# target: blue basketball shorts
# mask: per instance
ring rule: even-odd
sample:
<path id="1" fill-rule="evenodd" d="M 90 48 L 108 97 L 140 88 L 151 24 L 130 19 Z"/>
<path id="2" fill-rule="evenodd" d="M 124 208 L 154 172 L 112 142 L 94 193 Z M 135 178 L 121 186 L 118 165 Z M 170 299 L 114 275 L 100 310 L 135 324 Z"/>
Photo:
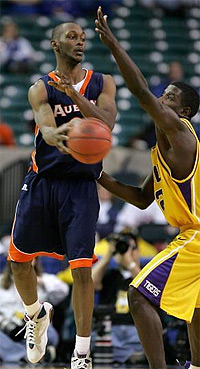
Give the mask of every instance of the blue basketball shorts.
<path id="1" fill-rule="evenodd" d="M 12 230 L 8 260 L 19 262 L 27 262 L 40 255 L 45 255 L 62 260 L 66 256 L 70 264 L 71 269 L 82 267 L 90 267 L 97 259 L 93 253 L 95 242 L 96 223 L 98 218 L 99 208 L 99 204 L 96 184 L 95 180 L 59 179 L 43 177 L 31 171 L 27 175 L 22 186 L 19 200 L 17 204 Z"/>

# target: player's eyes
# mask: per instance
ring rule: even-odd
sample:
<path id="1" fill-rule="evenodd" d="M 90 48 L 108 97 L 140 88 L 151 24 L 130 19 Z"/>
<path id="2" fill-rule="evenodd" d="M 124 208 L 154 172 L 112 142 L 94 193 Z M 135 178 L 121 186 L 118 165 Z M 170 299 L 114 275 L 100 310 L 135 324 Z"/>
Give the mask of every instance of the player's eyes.
<path id="1" fill-rule="evenodd" d="M 67 37 L 70 39 L 74 39 L 76 37 L 73 35 L 68 35 Z"/>

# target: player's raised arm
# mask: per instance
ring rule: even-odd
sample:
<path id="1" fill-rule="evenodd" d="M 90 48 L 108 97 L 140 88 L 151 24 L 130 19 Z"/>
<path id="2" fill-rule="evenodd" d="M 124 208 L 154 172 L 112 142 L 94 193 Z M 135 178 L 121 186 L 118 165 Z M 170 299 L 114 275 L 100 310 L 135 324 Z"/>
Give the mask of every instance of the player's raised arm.
<path id="1" fill-rule="evenodd" d="M 151 174 L 147 177 L 142 186 L 143 187 L 138 187 L 125 184 L 118 181 L 116 179 L 104 172 L 102 172 L 102 174 L 98 181 L 101 185 L 114 195 L 131 204 L 141 209 L 145 209 L 146 208 L 154 201 L 153 180 L 153 174 Z"/>
<path id="2" fill-rule="evenodd" d="M 39 80 L 34 85 L 30 87 L 28 94 L 28 98 L 33 111 L 35 121 L 39 128 L 46 143 L 51 146 L 56 146 L 63 154 L 68 154 L 69 152 L 64 143 L 69 139 L 66 134 L 67 130 L 67 124 L 64 124 L 58 128 L 54 117 L 53 112 L 47 100 L 47 93 L 43 81 Z"/>
<path id="3" fill-rule="evenodd" d="M 108 25 L 107 20 L 107 16 L 102 13 L 101 7 L 98 8 L 97 15 L 97 19 L 95 22 L 96 26 L 95 30 L 99 35 L 102 42 L 109 48 L 113 55 L 120 69 L 124 79 L 128 88 L 136 97 L 139 101 L 142 107 L 150 114 L 156 125 L 168 135 L 170 136 L 172 132 L 184 131 L 185 129 L 178 116 L 170 107 L 166 105 L 164 101 L 156 98 L 151 92 L 148 87 L 147 82 L 140 70 L 123 48 L 118 41 L 111 31 Z M 170 92 L 166 99 L 171 99 L 173 105 L 174 91 L 168 91 Z M 174 85 L 175 91 L 177 89 Z M 185 112 L 183 111 L 183 117 Z"/>
<path id="4" fill-rule="evenodd" d="M 116 87 L 112 76 L 108 75 L 103 75 L 103 88 L 97 100 L 97 105 L 95 105 L 74 89 L 70 76 L 65 76 L 58 73 L 58 81 L 49 81 L 48 84 L 65 93 L 74 101 L 79 108 L 81 112 L 84 117 L 94 117 L 102 120 L 108 125 L 110 129 L 113 129 L 117 112 L 115 100 L 116 91 Z"/>

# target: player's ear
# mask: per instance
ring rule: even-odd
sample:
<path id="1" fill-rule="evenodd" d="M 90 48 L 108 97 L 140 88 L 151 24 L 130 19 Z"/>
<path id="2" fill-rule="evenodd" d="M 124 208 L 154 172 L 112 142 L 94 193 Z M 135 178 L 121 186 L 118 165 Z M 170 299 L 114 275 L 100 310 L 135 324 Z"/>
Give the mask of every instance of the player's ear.
<path id="1" fill-rule="evenodd" d="M 59 45 L 57 40 L 51 40 L 51 45 L 53 50 L 59 52 Z"/>
<path id="2" fill-rule="evenodd" d="M 183 108 L 182 108 L 180 113 L 182 114 L 180 115 L 186 116 L 190 116 L 191 112 L 191 108 L 189 107 L 185 107 Z"/>

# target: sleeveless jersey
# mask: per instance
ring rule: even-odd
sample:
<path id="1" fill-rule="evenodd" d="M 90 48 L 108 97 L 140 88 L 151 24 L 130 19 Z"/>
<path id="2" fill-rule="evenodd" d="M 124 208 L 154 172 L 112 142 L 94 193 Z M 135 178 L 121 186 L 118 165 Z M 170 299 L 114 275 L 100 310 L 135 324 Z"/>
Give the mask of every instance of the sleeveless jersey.
<path id="1" fill-rule="evenodd" d="M 181 228 L 190 227 L 200 229 L 200 143 L 194 129 L 188 120 L 181 118 L 181 120 L 190 130 L 194 135 L 197 142 L 196 159 L 192 170 L 189 176 L 183 180 L 178 180 L 173 177 L 170 169 L 161 154 L 157 144 L 151 151 L 151 157 L 153 166 L 154 184 L 154 191 L 155 199 L 162 211 L 168 223 L 175 227 Z M 183 161 L 182 165 L 184 165 L 184 157 Z"/>
<path id="2" fill-rule="evenodd" d="M 87 179 L 94 179 L 98 178 L 102 169 L 102 163 L 92 164 L 84 164 L 77 161 L 70 155 L 62 154 L 56 147 L 48 145 L 43 139 L 40 130 L 36 124 L 35 135 L 35 149 L 31 156 L 31 166 L 34 172 L 41 174 L 59 178 L 65 178 L 78 177 Z M 52 86 L 48 85 L 48 81 L 55 80 L 57 81 L 57 77 L 53 71 L 41 78 L 45 85 L 47 91 L 48 101 L 52 109 L 56 121 L 56 125 L 59 126 L 70 121 L 73 118 L 78 117 L 82 118 L 83 117 L 77 105 L 73 102 L 71 98 L 64 93 L 59 91 Z M 92 70 L 86 71 L 86 76 L 79 92 L 92 103 L 95 105 L 103 87 L 103 78 L 102 74 L 93 72 Z"/>

